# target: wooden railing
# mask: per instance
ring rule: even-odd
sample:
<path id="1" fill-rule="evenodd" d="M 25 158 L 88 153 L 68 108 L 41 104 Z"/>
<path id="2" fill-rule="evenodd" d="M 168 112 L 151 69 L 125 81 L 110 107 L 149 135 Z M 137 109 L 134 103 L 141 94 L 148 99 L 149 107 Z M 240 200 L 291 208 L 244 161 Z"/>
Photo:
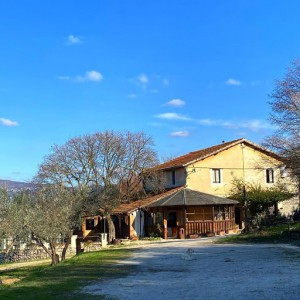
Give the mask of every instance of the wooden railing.
<path id="1" fill-rule="evenodd" d="M 205 234 L 210 233 L 221 234 L 219 233 L 223 231 L 227 234 L 229 230 L 233 230 L 235 227 L 235 221 L 234 219 L 230 219 L 228 220 L 207 221 L 204 221 L 187 222 L 185 226 L 185 235 L 187 236 L 193 234 Z"/>

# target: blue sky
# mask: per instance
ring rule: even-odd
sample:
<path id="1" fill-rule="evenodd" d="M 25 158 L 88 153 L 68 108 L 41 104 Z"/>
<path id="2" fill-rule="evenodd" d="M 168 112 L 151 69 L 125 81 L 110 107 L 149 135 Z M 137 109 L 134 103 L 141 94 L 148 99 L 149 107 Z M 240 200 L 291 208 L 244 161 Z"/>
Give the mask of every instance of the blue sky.
<path id="1" fill-rule="evenodd" d="M 156 144 L 156 148 L 161 158 L 179 155 L 226 141 L 244 137 L 258 144 L 274 130 L 268 120 L 270 109 L 268 102 L 276 79 L 282 78 L 291 62 L 300 55 L 300 33 L 299 1 L 252 0 L 246 1 L 162 0 L 158 1 L 122 0 L 59 1 L 13 0 L 0 2 L 0 133 L 1 137 L 0 158 L 0 178 L 25 181 L 30 180 L 52 145 L 64 143 L 74 136 L 106 130 L 120 130 L 143 131 L 152 136 Z"/>

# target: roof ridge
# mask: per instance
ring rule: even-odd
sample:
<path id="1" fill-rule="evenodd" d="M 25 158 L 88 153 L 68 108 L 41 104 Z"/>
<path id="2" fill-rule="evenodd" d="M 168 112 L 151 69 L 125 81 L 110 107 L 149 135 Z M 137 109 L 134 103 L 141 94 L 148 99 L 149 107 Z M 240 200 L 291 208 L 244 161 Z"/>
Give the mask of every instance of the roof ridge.
<path id="1" fill-rule="evenodd" d="M 177 157 L 166 162 L 162 163 L 157 166 L 153 168 L 153 170 L 157 170 L 167 168 L 172 168 L 180 166 L 184 166 L 188 164 L 192 163 L 200 159 L 201 159 L 205 158 L 234 145 L 242 142 L 247 140 L 245 138 L 241 138 L 239 139 L 234 140 L 227 142 L 223 142 L 225 143 L 215 145 L 205 148 L 190 152 L 183 155 Z M 191 156 L 196 156 L 194 157 L 188 158 Z"/>
<path id="2" fill-rule="evenodd" d="M 170 198 L 165 202 L 167 203 L 172 199 L 180 192 L 181 192 L 182 189 L 179 189 L 179 190 L 175 192 L 175 193 L 170 195 Z"/>

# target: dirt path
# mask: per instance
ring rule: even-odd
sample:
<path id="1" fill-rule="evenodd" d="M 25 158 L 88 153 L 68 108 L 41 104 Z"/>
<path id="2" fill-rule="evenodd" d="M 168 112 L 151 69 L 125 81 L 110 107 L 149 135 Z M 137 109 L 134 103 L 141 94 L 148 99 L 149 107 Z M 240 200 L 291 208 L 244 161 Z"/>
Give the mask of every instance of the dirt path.
<path id="1" fill-rule="evenodd" d="M 108 295 L 110 299 L 224 299 L 259 299 L 298 299 L 300 286 L 300 249 L 295 247 L 282 245 L 218 245 L 212 244 L 210 239 L 196 239 L 150 245 L 136 250 L 132 258 L 118 263 L 121 264 L 133 264 L 137 266 L 134 273 L 124 278 L 104 281 L 87 286 L 83 289 L 84 292 L 96 295 Z M 192 254 L 187 254 L 187 249 L 192 249 Z"/>

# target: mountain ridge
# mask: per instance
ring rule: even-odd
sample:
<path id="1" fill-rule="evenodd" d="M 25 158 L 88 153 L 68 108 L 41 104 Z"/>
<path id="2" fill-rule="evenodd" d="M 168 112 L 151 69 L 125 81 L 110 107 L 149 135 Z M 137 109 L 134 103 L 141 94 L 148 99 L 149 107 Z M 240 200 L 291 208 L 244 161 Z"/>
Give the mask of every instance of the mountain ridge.
<path id="1" fill-rule="evenodd" d="M 27 189 L 32 188 L 33 184 L 32 183 L 17 181 L 2 179 L 0 179 L 0 188 L 6 187 L 8 190 L 17 189 Z"/>

